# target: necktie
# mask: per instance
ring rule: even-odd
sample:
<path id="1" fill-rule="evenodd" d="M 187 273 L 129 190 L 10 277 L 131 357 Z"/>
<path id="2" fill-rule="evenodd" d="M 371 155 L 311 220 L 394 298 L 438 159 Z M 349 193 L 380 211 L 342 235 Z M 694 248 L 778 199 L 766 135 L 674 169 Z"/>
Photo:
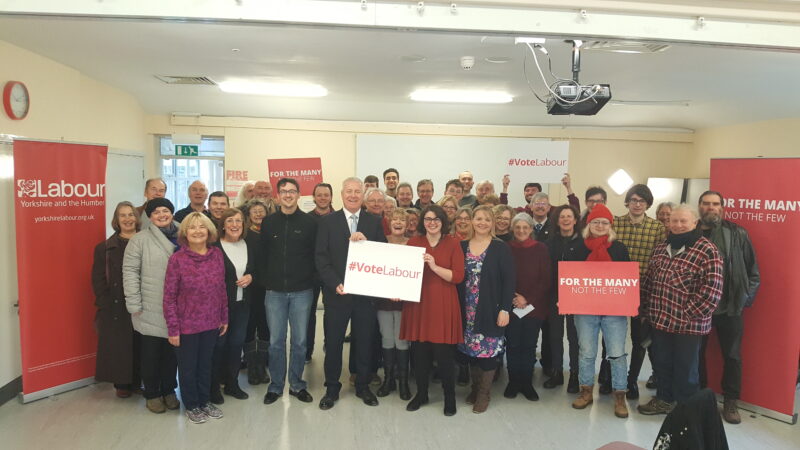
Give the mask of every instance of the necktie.
<path id="1" fill-rule="evenodd" d="M 542 224 L 538 223 L 534 225 L 535 231 L 535 233 L 538 235 L 540 232 L 543 226 Z"/>
<path id="2" fill-rule="evenodd" d="M 357 230 L 357 225 L 358 219 L 357 215 L 353 214 L 350 217 L 350 228 L 351 234 L 356 232 Z"/>

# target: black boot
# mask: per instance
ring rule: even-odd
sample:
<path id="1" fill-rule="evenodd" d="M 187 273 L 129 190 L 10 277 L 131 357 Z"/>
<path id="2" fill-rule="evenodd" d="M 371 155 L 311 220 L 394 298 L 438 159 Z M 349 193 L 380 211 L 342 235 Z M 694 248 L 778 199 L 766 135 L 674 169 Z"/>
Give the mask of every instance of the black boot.
<path id="1" fill-rule="evenodd" d="M 239 364 L 235 363 L 230 367 L 226 377 L 225 388 L 224 386 L 223 393 L 226 395 L 231 396 L 237 399 L 242 400 L 249 398 L 249 395 L 240 388 L 238 381 L 239 368 Z"/>
<path id="2" fill-rule="evenodd" d="M 463 364 L 457 363 L 458 374 L 457 379 L 457 384 L 460 386 L 466 386 L 470 384 L 470 380 L 469 365 L 467 364 Z"/>
<path id="3" fill-rule="evenodd" d="M 579 392 L 579 383 L 577 370 L 576 372 L 570 371 L 569 379 L 568 381 L 567 392 L 570 393 L 575 394 Z"/>
<path id="4" fill-rule="evenodd" d="M 257 365 L 257 341 L 253 340 L 245 343 L 243 348 L 245 361 L 247 366 L 247 373 L 248 383 L 251 385 L 256 385 L 260 383 L 260 378 Z"/>
<path id="5" fill-rule="evenodd" d="M 538 401 L 539 397 L 531 381 L 532 377 L 533 369 L 531 368 L 530 372 L 521 375 L 518 382 L 519 390 L 529 401 Z M 563 374 L 562 379 L 563 381 Z"/>
<path id="6" fill-rule="evenodd" d="M 257 368 L 256 370 L 259 377 L 259 383 L 265 384 L 270 382 L 270 377 L 267 369 L 269 354 L 268 352 L 270 343 L 265 340 L 257 340 L 257 355 L 256 362 Z"/>
<path id="7" fill-rule="evenodd" d="M 564 377 L 563 370 L 556 369 L 551 375 L 549 379 L 544 382 L 543 387 L 547 389 L 552 389 L 556 387 L 564 384 Z"/>
<path id="8" fill-rule="evenodd" d="M 444 407 L 443 412 L 445 416 L 452 416 L 456 414 L 455 385 L 455 380 L 451 371 L 450 376 L 442 378 L 442 384 L 444 396 Z"/>
<path id="9" fill-rule="evenodd" d="M 600 384 L 599 391 L 600 394 L 604 394 L 606 395 L 612 393 L 611 378 L 611 372 L 610 363 L 606 358 L 601 363 L 600 371 L 598 377 L 598 383 Z"/>
<path id="10" fill-rule="evenodd" d="M 627 388 L 626 398 L 631 400 L 635 400 L 639 398 L 638 380 L 629 378 Z"/>
<path id="11" fill-rule="evenodd" d="M 409 370 L 409 350 L 396 350 L 396 366 L 399 389 L 399 395 L 402 400 L 407 400 L 411 399 L 410 389 L 408 384 Z"/>
<path id="12" fill-rule="evenodd" d="M 219 381 L 217 379 L 216 381 L 212 380 L 209 399 L 210 402 L 216 405 L 224 404 L 224 398 L 222 394 Z"/>
<path id="13" fill-rule="evenodd" d="M 519 377 L 516 373 L 509 372 L 508 377 L 508 383 L 505 389 L 503 394 L 505 398 L 512 399 L 516 397 L 520 390 L 520 386 Z"/>
<path id="14" fill-rule="evenodd" d="M 384 378 L 382 384 L 375 394 L 379 397 L 385 397 L 397 389 L 395 378 L 395 348 L 383 349 Z"/>

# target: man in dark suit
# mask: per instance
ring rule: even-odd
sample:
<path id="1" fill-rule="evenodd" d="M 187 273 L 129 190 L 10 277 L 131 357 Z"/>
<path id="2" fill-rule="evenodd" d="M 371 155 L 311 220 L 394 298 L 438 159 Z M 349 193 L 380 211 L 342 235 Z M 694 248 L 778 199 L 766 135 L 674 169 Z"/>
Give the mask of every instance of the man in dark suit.
<path id="1" fill-rule="evenodd" d="M 554 229 L 554 225 L 550 219 L 549 221 L 549 216 L 551 209 L 551 205 L 549 201 L 549 195 L 545 193 L 539 192 L 533 195 L 529 206 L 534 220 L 534 239 L 541 242 L 545 242 L 552 234 Z"/>
<path id="2" fill-rule="evenodd" d="M 367 405 L 376 406 L 379 402 L 369 388 L 372 352 L 371 344 L 376 330 L 376 312 L 370 297 L 346 294 L 343 286 L 345 269 L 350 241 L 368 240 L 386 242 L 380 218 L 362 210 L 364 191 L 363 184 L 360 179 L 353 177 L 344 180 L 341 192 L 344 208 L 323 218 L 319 224 L 316 243 L 316 266 L 323 284 L 324 320 L 326 351 L 324 364 L 326 392 L 319 405 L 322 410 L 333 408 L 341 389 L 342 349 L 348 321 L 352 321 L 352 326 L 357 369 L 356 394 Z"/>

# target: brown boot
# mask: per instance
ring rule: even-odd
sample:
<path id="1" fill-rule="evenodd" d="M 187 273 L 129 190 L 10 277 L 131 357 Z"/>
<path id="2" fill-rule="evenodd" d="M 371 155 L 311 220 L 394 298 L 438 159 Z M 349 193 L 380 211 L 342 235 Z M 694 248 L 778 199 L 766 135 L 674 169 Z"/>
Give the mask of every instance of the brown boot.
<path id="1" fill-rule="evenodd" d="M 479 388 L 480 382 L 482 375 L 483 371 L 475 365 L 470 368 L 470 374 L 472 383 L 471 386 L 471 391 L 466 398 L 465 402 L 469 405 L 473 405 L 475 403 Z"/>
<path id="2" fill-rule="evenodd" d="M 572 403 L 572 407 L 576 409 L 585 409 L 589 405 L 593 403 L 593 386 L 581 385 L 579 395 L 577 399 Z"/>
<path id="3" fill-rule="evenodd" d="M 742 421 L 738 410 L 737 400 L 733 399 L 725 399 L 723 409 L 723 417 L 725 421 L 731 424 L 738 424 Z"/>
<path id="4" fill-rule="evenodd" d="M 615 399 L 614 412 L 615 416 L 621 418 L 627 418 L 629 414 L 628 411 L 626 401 L 626 390 L 616 390 L 613 394 Z"/>
<path id="5" fill-rule="evenodd" d="M 481 371 L 481 375 L 476 398 L 473 408 L 473 413 L 482 413 L 487 411 L 490 400 L 490 391 L 496 370 L 492 370 L 490 371 Z"/>

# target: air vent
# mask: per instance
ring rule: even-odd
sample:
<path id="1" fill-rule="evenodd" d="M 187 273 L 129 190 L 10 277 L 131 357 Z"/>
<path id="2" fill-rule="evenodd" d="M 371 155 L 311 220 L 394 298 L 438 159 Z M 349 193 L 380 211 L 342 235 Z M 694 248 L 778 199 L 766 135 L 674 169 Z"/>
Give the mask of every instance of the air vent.
<path id="1" fill-rule="evenodd" d="M 582 49 L 587 50 L 595 50 L 624 53 L 658 53 L 667 50 L 671 46 L 666 44 L 646 43 L 631 41 L 590 41 L 583 44 Z"/>
<path id="2" fill-rule="evenodd" d="M 214 86 L 218 84 L 208 77 L 200 76 L 175 76 L 155 75 L 156 78 L 167 84 L 172 85 L 209 85 Z"/>

